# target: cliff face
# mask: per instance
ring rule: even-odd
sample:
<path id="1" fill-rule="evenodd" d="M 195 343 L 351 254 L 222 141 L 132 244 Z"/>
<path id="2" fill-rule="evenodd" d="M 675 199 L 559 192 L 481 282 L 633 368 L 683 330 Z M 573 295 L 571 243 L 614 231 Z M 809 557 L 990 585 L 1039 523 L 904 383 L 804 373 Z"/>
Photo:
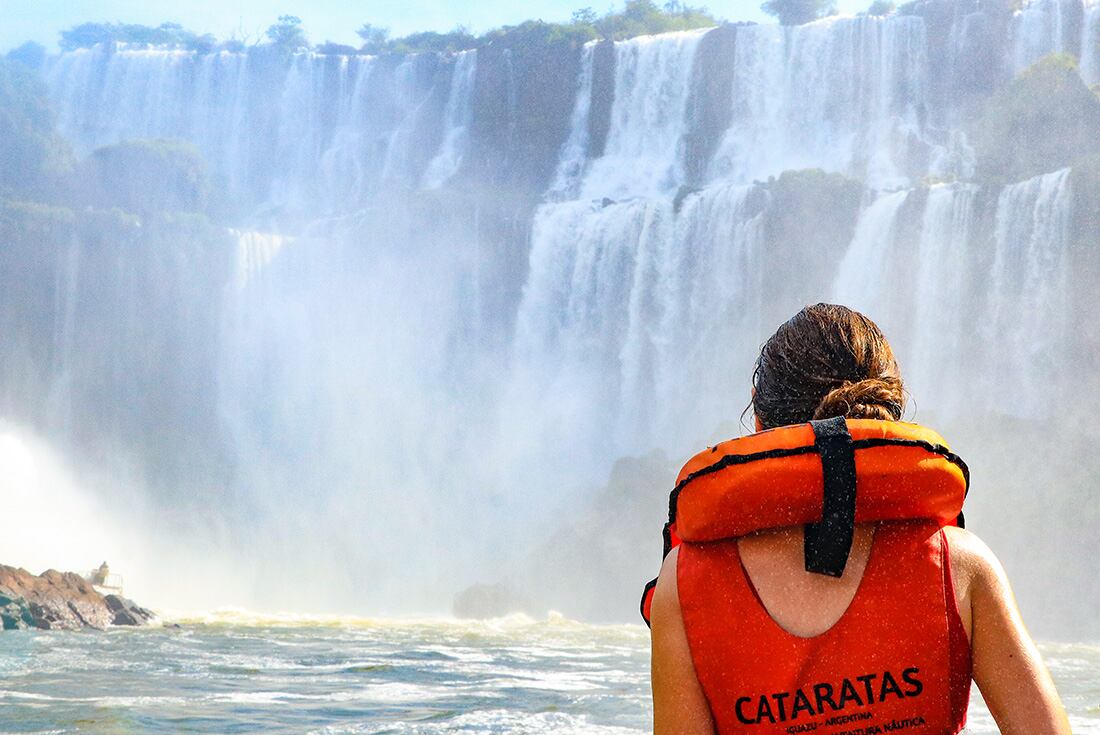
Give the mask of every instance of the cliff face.
<path id="1" fill-rule="evenodd" d="M 104 629 L 112 625 L 134 626 L 147 624 L 155 619 L 155 614 L 118 595 L 103 595 L 96 591 L 90 583 L 75 573 L 49 570 L 36 577 L 23 569 L 0 565 L 0 629 L 7 630 L 33 628 L 52 630 Z"/>

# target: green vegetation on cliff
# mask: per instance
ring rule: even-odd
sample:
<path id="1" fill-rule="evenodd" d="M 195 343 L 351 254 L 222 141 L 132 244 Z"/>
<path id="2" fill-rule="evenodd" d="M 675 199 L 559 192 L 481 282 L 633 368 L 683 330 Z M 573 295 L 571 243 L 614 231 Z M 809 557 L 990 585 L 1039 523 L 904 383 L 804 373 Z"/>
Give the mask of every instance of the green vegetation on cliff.
<path id="1" fill-rule="evenodd" d="M 77 196 L 82 203 L 98 208 L 118 208 L 124 211 L 147 215 L 157 212 L 200 212 L 206 209 L 209 190 L 203 158 L 193 144 L 175 140 L 130 140 L 96 150 L 79 164 L 77 171 Z"/>
<path id="2" fill-rule="evenodd" d="M 37 72 L 18 62 L 0 58 L 0 162 L 0 198 L 47 198 L 55 195 L 55 190 L 70 166 L 71 159 L 67 146 L 54 131 L 54 117 L 46 96 L 45 86 Z"/>
<path id="3" fill-rule="evenodd" d="M 617 13 L 610 12 L 593 21 L 594 14 L 587 8 L 574 14 L 574 24 L 583 26 L 585 20 L 601 37 L 616 40 L 649 34 L 688 30 L 717 25 L 721 22 L 703 7 L 695 7 L 673 0 L 660 7 L 650 0 L 626 0 L 623 11 Z"/>
<path id="4" fill-rule="evenodd" d="M 836 13 L 836 5 L 834 0 L 767 0 L 760 6 L 762 11 L 776 18 L 781 25 L 789 26 L 805 24 Z"/>
<path id="5" fill-rule="evenodd" d="M 193 144 L 171 140 L 130 140 L 99 149 L 74 165 L 72 154 L 67 144 L 56 132 L 54 114 L 39 72 L 23 63 L 0 57 L 0 202 L 20 202 L 24 216 L 30 212 L 27 207 L 61 211 L 71 208 L 89 207 L 95 210 L 117 210 L 145 217 L 160 213 L 199 213 L 207 211 L 209 188 L 203 159 Z M 13 215 L 10 203 L 3 213 L 10 225 Z M 40 219 L 21 217 L 27 223 Z"/>
<path id="6" fill-rule="evenodd" d="M 897 8 L 896 3 L 891 0 L 874 0 L 865 12 L 866 15 L 873 16 L 885 16 L 895 12 Z"/>
<path id="7" fill-rule="evenodd" d="M 677 0 L 669 0 L 661 6 L 651 0 L 625 0 L 622 10 L 609 10 L 601 16 L 588 6 L 575 11 L 568 22 L 558 23 L 530 20 L 515 26 L 505 26 L 476 35 L 462 25 L 449 32 L 419 32 L 392 39 L 387 28 L 365 23 L 357 32 L 363 43 L 359 49 L 329 41 L 312 48 L 322 53 L 343 54 L 363 53 L 372 55 L 427 52 L 452 53 L 500 42 L 510 46 L 529 40 L 554 44 L 564 43 L 576 45 L 600 38 L 618 40 L 644 35 L 716 26 L 722 22 L 703 7 L 692 6 Z M 220 41 L 210 34 L 199 34 L 174 23 L 164 23 L 156 27 L 119 23 L 84 23 L 61 33 L 60 48 L 68 50 L 112 43 L 144 44 L 182 48 L 204 52 L 216 49 L 244 50 L 247 46 L 237 38 Z M 287 53 L 311 47 L 301 18 L 290 15 L 283 15 L 265 31 L 266 43 Z M 796 0 L 800 2 L 816 2 L 820 0 Z"/>
<path id="8" fill-rule="evenodd" d="M 1100 153 L 1100 97 L 1086 87 L 1078 73 L 1076 58 L 1066 55 L 1052 55 L 1042 59 L 1022 73 L 1006 87 L 989 98 L 982 115 L 971 128 L 971 138 L 976 152 L 979 177 L 1001 183 L 1018 181 L 1075 164 Z"/>
<path id="9" fill-rule="evenodd" d="M 530 20 L 514 26 L 504 26 L 475 37 L 466 27 L 459 27 L 448 33 L 422 32 L 395 39 L 390 39 L 388 29 L 366 23 L 357 33 L 364 42 L 360 51 L 367 54 L 406 53 L 431 51 L 447 53 L 476 48 L 492 43 L 516 46 L 525 43 L 560 44 L 579 45 L 595 39 L 622 40 L 638 36 L 716 26 L 722 22 L 703 7 L 692 6 L 676 0 L 670 0 L 661 6 L 651 0 L 626 0 L 621 11 L 610 10 L 601 16 L 588 6 L 573 12 L 570 22 L 558 23 Z"/>
<path id="10" fill-rule="evenodd" d="M 91 47 L 101 43 L 127 43 L 172 46 L 207 52 L 216 46 L 217 40 L 212 34 L 199 34 L 183 28 L 180 24 L 167 22 L 155 27 L 124 23 L 99 23 L 87 22 L 60 33 L 59 45 L 63 51 Z"/>
<path id="11" fill-rule="evenodd" d="M 272 45 L 281 50 L 293 52 L 310 46 L 300 18 L 290 15 L 281 15 L 277 22 L 269 27 L 265 34 Z"/>

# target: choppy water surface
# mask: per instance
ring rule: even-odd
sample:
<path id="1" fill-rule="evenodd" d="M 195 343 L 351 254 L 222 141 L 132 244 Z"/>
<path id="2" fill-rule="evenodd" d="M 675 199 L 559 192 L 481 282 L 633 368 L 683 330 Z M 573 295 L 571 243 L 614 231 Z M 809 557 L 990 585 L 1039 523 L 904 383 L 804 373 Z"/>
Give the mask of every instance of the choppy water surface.
<path id="1" fill-rule="evenodd" d="M 648 632 L 641 625 L 591 626 L 557 618 L 539 622 L 520 617 L 485 622 L 264 619 L 229 614 L 181 621 L 180 628 L 111 631 L 106 633 L 7 633 L 0 636 L 0 731 L 24 733 L 233 732 L 398 733 L 634 733 L 650 731 Z M 1100 647 L 1074 644 L 1043 647 L 1079 734 L 1100 733 Z M 988 716 L 978 704 L 972 712 L 972 733 L 996 733 Z"/>

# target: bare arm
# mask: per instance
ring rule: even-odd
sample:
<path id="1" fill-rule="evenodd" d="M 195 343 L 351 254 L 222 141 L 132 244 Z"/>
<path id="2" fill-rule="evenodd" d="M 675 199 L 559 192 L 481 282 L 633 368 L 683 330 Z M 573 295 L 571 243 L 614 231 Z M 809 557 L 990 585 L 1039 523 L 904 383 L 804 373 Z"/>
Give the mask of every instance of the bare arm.
<path id="1" fill-rule="evenodd" d="M 651 640 L 652 646 L 651 671 L 654 711 L 654 735 L 713 735 L 715 731 L 712 715 L 695 671 L 683 623 L 677 589 L 676 572 L 678 548 L 672 550 L 663 563 L 651 608 Z"/>
<path id="2" fill-rule="evenodd" d="M 950 535 L 953 569 L 957 558 L 962 568 L 962 581 L 970 586 L 967 593 L 960 596 L 960 603 L 969 598 L 972 630 L 971 637 L 973 676 L 1002 735 L 1067 735 L 1071 732 L 1066 715 L 1051 678 L 1032 639 L 1025 628 L 1004 569 L 992 551 L 973 534 L 953 529 Z"/>

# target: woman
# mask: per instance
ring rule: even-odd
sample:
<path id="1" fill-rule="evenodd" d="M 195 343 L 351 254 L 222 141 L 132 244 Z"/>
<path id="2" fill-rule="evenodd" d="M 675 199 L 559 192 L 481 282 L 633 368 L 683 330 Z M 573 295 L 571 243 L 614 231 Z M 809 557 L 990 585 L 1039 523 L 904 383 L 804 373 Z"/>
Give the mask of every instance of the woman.
<path id="1" fill-rule="evenodd" d="M 991 551 L 975 535 L 951 524 L 969 482 L 965 466 L 932 432 L 900 421 L 904 404 L 902 384 L 891 349 L 874 322 L 843 306 L 819 304 L 803 309 L 764 344 L 753 375 L 753 410 L 759 434 L 718 446 L 689 463 L 672 498 L 665 559 L 651 599 L 643 602 L 652 626 L 652 677 L 655 733 L 871 733 L 875 732 L 958 733 L 964 726 L 970 679 L 976 682 L 1002 734 L 1041 735 L 1071 732 L 1053 683 L 1022 622 L 1003 569 Z M 728 514 L 725 528 L 705 528 L 711 519 L 680 519 L 682 544 L 675 545 L 677 503 L 711 494 L 726 503 L 732 491 L 720 483 L 741 482 L 749 476 L 751 483 L 737 490 L 739 499 L 773 481 L 774 500 Z M 803 524 L 784 473 L 816 472 L 816 523 Z M 765 474 L 750 475 L 729 458 L 744 441 L 789 443 L 757 453 Z M 760 529 L 747 533 L 738 524 L 743 516 L 759 517 Z M 690 485 L 707 472 L 707 489 Z M 791 519 L 788 527 L 774 528 L 778 517 Z"/>

